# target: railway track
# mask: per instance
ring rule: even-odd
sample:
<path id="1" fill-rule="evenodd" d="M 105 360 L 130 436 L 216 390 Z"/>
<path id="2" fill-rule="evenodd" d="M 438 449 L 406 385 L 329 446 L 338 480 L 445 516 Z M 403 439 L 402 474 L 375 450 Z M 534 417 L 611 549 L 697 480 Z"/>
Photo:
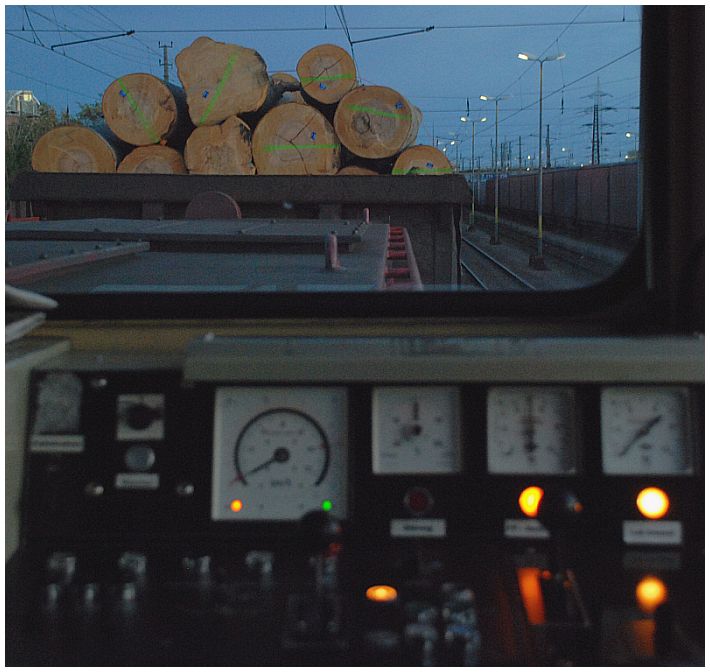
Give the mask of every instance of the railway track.
<path id="1" fill-rule="evenodd" d="M 537 290 L 534 286 L 497 259 L 492 256 L 466 237 L 462 237 L 462 241 L 476 254 L 476 258 L 481 261 L 481 265 L 475 269 L 461 258 L 461 266 L 471 280 L 483 290 L 496 289 L 512 289 Z"/>

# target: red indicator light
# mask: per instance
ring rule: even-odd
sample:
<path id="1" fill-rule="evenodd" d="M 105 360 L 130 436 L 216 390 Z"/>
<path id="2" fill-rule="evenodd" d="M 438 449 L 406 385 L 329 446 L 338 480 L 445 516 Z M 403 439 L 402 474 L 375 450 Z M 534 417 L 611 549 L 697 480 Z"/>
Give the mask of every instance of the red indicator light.
<path id="1" fill-rule="evenodd" d="M 429 491 L 423 488 L 412 488 L 405 494 L 404 503 L 407 508 L 414 514 L 422 514 L 430 510 L 433 504 L 433 498 Z"/>
<path id="2" fill-rule="evenodd" d="M 239 499 L 234 499 L 230 504 L 230 509 L 234 512 L 236 513 L 241 511 L 243 507 L 243 502 Z"/>

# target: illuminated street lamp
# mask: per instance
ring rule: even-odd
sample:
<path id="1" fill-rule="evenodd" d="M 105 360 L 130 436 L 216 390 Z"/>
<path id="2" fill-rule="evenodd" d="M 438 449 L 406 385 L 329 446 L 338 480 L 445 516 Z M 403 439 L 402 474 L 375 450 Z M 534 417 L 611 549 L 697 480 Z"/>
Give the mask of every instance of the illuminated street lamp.
<path id="1" fill-rule="evenodd" d="M 475 193 L 474 180 L 475 174 L 474 165 L 475 143 L 475 125 L 476 121 L 483 123 L 487 121 L 486 116 L 479 119 L 471 119 L 472 129 L 471 158 L 471 188 L 472 192 L 471 211 L 469 230 L 475 225 Z M 461 116 L 460 119 L 464 124 L 469 120 L 467 116 Z"/>
<path id="2" fill-rule="evenodd" d="M 539 63 L 539 120 L 538 173 L 538 222 L 537 255 L 531 255 L 529 261 L 529 265 L 539 270 L 546 270 L 544 262 L 542 244 L 542 215 L 543 193 L 543 175 L 542 152 L 542 102 L 543 80 L 543 62 L 562 60 L 565 56 L 564 52 L 556 55 L 543 58 L 534 56 L 526 53 L 519 53 L 518 58 L 522 60 L 531 61 L 535 61 Z"/>
<path id="3" fill-rule="evenodd" d="M 505 100 L 509 98 L 507 95 L 503 96 L 492 97 L 481 95 L 480 99 L 484 101 L 495 101 L 495 144 L 494 149 L 495 179 L 494 206 L 494 233 L 490 241 L 491 243 L 496 245 L 500 243 L 499 234 L 499 179 L 498 156 L 498 104 L 501 100 Z"/>

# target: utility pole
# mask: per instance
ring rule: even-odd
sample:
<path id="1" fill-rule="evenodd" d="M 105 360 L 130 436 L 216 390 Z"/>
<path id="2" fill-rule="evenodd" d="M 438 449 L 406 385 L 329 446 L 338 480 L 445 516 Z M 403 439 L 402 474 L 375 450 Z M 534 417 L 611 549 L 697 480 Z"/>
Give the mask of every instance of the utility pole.
<path id="1" fill-rule="evenodd" d="M 519 171 L 522 170 L 522 138 L 519 134 L 518 143 L 518 167 Z"/>
<path id="2" fill-rule="evenodd" d="M 551 165 L 550 160 L 550 127 L 548 123 L 546 126 L 546 168 L 550 168 Z"/>
<path id="3" fill-rule="evenodd" d="M 163 78 L 165 82 L 169 82 L 169 72 L 170 64 L 168 60 L 168 48 L 173 48 L 173 43 L 171 40 L 170 44 L 163 44 L 159 42 L 159 48 L 163 48 L 163 59 L 160 63 L 164 69 L 164 73 Z"/>

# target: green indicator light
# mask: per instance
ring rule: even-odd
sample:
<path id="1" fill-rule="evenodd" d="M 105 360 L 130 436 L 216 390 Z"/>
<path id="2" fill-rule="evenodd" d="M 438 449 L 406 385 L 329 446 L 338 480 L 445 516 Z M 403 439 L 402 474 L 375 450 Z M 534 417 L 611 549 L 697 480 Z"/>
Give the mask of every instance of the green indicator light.
<path id="1" fill-rule="evenodd" d="M 322 509 L 327 512 L 333 509 L 333 504 L 331 500 L 324 500 L 322 503 Z"/>

